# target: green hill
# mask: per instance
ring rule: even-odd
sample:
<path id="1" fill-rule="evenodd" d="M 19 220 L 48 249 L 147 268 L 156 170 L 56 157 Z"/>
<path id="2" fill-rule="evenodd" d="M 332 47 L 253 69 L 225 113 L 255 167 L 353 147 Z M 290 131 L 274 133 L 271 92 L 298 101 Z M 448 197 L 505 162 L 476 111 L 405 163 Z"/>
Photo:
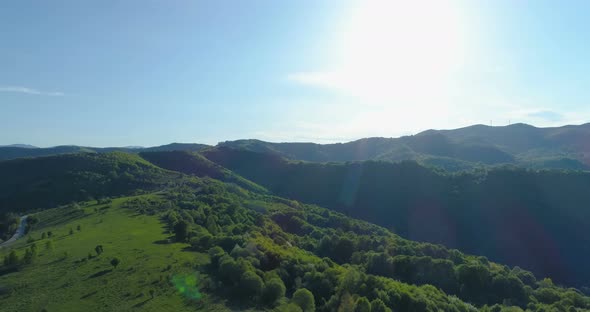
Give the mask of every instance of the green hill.
<path id="1" fill-rule="evenodd" d="M 4 161 L 0 161 L 0 195 L 0 211 L 10 211 L 14 212 L 53 207 L 70 202 L 110 196 L 117 196 L 143 190 L 151 190 L 158 189 L 181 176 L 177 173 L 167 171 L 157 167 L 136 155 L 125 153 L 115 152 L 103 154 L 84 153 Z"/>
<path id="2" fill-rule="evenodd" d="M 319 207 L 246 191 L 214 180 L 193 178 L 191 182 L 168 191 L 118 199 L 100 204 L 94 201 L 44 211 L 33 215 L 39 220 L 26 241 L 22 240 L 8 250 L 0 250 L 0 257 L 9 256 L 13 250 L 19 264 L 3 266 L 0 275 L 0 301 L 4 311 L 64 311 L 68 310 L 119 311 L 139 310 L 212 311 L 248 310 L 299 311 L 311 304 L 316 311 L 332 311 L 369 305 L 372 311 L 442 311 L 508 311 L 583 310 L 590 309 L 590 299 L 576 290 L 557 287 L 548 279 L 538 280 L 529 272 L 496 264 L 482 257 L 469 256 L 437 245 L 407 241 L 382 228 Z M 113 257 L 118 259 L 117 266 L 111 264 Z"/>
<path id="3" fill-rule="evenodd" d="M 202 152 L 207 158 L 265 187 L 274 194 L 304 202 L 317 204 L 384 226 L 409 239 L 438 243 L 472 253 L 484 255 L 498 261 L 527 268 L 542 276 L 550 276 L 557 281 L 569 284 L 586 285 L 590 279 L 590 272 L 584 264 L 590 262 L 590 252 L 587 231 L 590 226 L 590 212 L 584 204 L 590 202 L 590 173 L 563 171 L 537 171 L 507 167 L 457 174 L 450 174 L 423 167 L 413 162 L 392 163 L 384 162 L 337 163 L 315 163 L 288 161 L 274 154 L 253 152 L 226 148 L 217 148 Z"/>
<path id="4" fill-rule="evenodd" d="M 84 153 L 102 153 L 121 152 L 132 153 L 158 151 L 198 151 L 208 147 L 208 145 L 192 143 L 173 143 L 165 145 L 150 147 L 105 147 L 101 148 L 95 147 L 73 146 L 61 146 L 42 148 L 20 144 L 7 146 L 0 146 L 0 160 L 7 160 L 20 158 L 24 158 L 48 156 L 67 154 Z"/>
<path id="5" fill-rule="evenodd" d="M 3 311 L 54 311 L 83 310 L 96 311 L 163 310 L 186 311 L 332 311 L 372 307 L 370 311 L 490 311 L 590 311 L 590 299 L 579 290 L 557 286 L 549 279 L 544 279 L 518 267 L 510 267 L 439 245 L 407 240 L 382 227 L 317 206 L 275 196 L 252 182 L 243 184 L 234 173 L 195 154 L 184 152 L 155 152 L 136 155 L 122 153 L 66 155 L 0 162 L 1 172 L 15 181 L 2 198 L 19 201 L 35 197 L 27 203 L 28 210 L 43 208 L 51 201 L 68 204 L 30 213 L 27 236 L 8 248 L 0 248 L 0 305 Z M 289 162 L 272 154 L 249 153 L 238 162 L 230 153 L 218 155 L 262 174 L 286 179 L 268 187 L 274 193 L 307 189 L 321 200 L 330 200 L 336 190 L 317 188 L 338 182 L 343 177 L 354 184 L 349 165 L 365 170 L 379 182 L 369 187 L 378 187 L 383 177 L 413 177 L 419 181 L 436 177 L 453 178 L 410 163 L 321 164 Z M 439 231 L 426 214 L 415 220 L 419 226 Z M 356 198 L 338 188 L 342 200 L 351 204 Z M 432 183 L 420 190 L 429 199 Z M 87 187 L 84 198 L 72 189 Z M 396 173 L 389 172 L 383 164 L 396 168 Z M 8 212 L 15 206 L 2 206 Z M 44 179 L 53 183 L 35 183 Z M 212 159 L 213 150 L 205 154 Z M 171 170 L 187 171 L 188 175 Z M 506 179 L 520 184 L 518 179 Z"/>
<path id="6" fill-rule="evenodd" d="M 501 164 L 511 164 L 527 168 L 549 168 L 586 170 L 590 168 L 590 162 L 588 158 L 590 147 L 587 143 L 590 139 L 590 124 L 549 128 L 538 128 L 523 124 L 495 127 L 478 125 L 452 130 L 428 130 L 415 135 L 396 138 L 367 138 L 345 143 L 327 144 L 303 143 L 274 143 L 257 140 L 239 140 L 220 143 L 217 147 L 271 153 L 290 159 L 317 162 L 336 162 L 378 160 L 397 162 L 405 160 L 410 160 L 452 171 L 457 171 Z"/>

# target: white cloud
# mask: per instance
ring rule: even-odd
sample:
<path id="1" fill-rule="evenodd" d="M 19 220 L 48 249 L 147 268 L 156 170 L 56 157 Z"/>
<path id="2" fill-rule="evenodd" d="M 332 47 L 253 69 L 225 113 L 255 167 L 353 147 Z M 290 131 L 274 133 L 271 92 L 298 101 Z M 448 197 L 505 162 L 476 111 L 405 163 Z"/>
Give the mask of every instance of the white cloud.
<path id="1" fill-rule="evenodd" d="M 50 91 L 50 92 L 46 91 L 42 91 L 35 89 L 26 87 L 18 86 L 0 86 L 0 92 L 18 93 L 34 95 L 55 96 L 64 96 L 65 94 L 61 92 Z"/>

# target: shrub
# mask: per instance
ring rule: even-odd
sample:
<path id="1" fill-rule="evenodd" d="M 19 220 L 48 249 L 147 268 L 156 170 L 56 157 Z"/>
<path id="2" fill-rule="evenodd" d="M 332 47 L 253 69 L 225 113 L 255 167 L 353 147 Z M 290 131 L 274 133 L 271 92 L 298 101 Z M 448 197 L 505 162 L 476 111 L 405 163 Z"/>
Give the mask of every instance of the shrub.
<path id="1" fill-rule="evenodd" d="M 294 294 L 293 293 L 292 301 L 296 304 L 305 312 L 311 312 L 315 311 L 315 302 L 313 294 L 308 290 L 304 288 L 301 288 L 296 290 Z"/>

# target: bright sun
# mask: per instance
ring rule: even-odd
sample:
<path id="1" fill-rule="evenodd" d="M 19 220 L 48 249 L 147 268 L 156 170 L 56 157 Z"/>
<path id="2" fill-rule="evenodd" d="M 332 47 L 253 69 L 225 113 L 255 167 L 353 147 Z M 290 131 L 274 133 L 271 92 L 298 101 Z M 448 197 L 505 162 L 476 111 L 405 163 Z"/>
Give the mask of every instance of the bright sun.
<path id="1" fill-rule="evenodd" d="M 333 79 L 339 80 L 338 84 L 352 92 L 364 97 L 368 96 L 383 100 L 391 96 L 410 99 L 415 97 L 417 93 L 442 91 L 455 71 L 461 66 L 465 56 L 465 29 L 460 12 L 455 3 L 444 1 L 420 1 L 371 0 L 361 1 L 346 14 L 335 44 L 336 66 Z"/>
<path id="2" fill-rule="evenodd" d="M 418 0 L 409 1 L 393 0 L 366 0 L 355 2 L 353 6 L 341 14 L 341 18 L 335 25 L 327 49 L 330 60 L 321 71 L 292 73 L 288 79 L 305 84 L 334 90 L 359 100 L 349 104 L 343 104 L 335 109 L 340 112 L 344 110 L 344 105 L 352 105 L 354 112 L 342 132 L 352 129 L 367 136 L 392 134 L 397 129 L 406 129 L 412 132 L 425 127 L 446 127 L 446 122 L 471 109 L 457 99 L 463 90 L 460 76 L 472 61 L 469 57 L 476 57 L 473 35 L 478 33 L 471 26 L 475 25 L 459 0 L 438 1 Z"/>

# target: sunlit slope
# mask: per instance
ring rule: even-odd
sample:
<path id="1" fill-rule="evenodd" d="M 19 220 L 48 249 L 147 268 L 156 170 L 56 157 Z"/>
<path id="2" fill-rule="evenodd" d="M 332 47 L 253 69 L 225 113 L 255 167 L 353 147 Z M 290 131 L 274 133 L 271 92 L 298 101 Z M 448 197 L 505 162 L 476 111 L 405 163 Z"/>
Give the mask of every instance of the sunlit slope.
<path id="1" fill-rule="evenodd" d="M 36 241 L 22 240 L 13 248 L 21 261 L 16 272 L 13 266 L 3 266 L 0 282 L 3 286 L 0 303 L 11 311 L 63 311 L 85 309 L 95 311 L 164 310 L 204 310 L 297 311 L 306 303 L 296 299 L 304 288 L 310 291 L 316 311 L 331 311 L 367 300 L 372 306 L 401 311 L 493 311 L 511 306 L 513 311 L 520 311 L 518 307 L 536 311 L 573 308 L 582 311 L 590 307 L 589 299 L 576 290 L 557 287 L 549 280 L 538 280 L 529 272 L 493 263 L 482 257 L 471 256 L 436 245 L 412 242 L 402 239 L 383 228 L 324 209 L 276 197 L 254 193 L 210 179 L 196 179 L 192 182 L 164 192 L 108 201 L 83 203 L 46 211 L 30 216 L 39 220 L 29 236 Z M 97 256 L 96 245 L 102 245 L 102 252 Z M 115 257 L 120 261 L 115 268 L 111 262 Z M 26 258 L 33 248 L 37 256 Z M 0 256 L 6 256 L 12 249 L 1 251 Z M 187 282 L 185 273 L 195 277 Z"/>
<path id="2" fill-rule="evenodd" d="M 207 255 L 197 252 L 184 250 L 185 244 L 176 243 L 164 244 L 170 235 L 157 216 L 143 215 L 121 207 L 121 203 L 133 198 L 120 198 L 108 204 L 98 205 L 92 202 L 79 208 L 59 208 L 47 210 L 35 215 L 41 222 L 28 236 L 36 241 L 27 244 L 27 239 L 21 239 L 14 248 L 21 258 L 27 249 L 34 243 L 39 253 L 33 264 L 25 266 L 17 272 L 0 275 L 0 284 L 4 292 L 0 297 L 2 311 L 84 311 L 131 311 L 135 309 L 143 311 L 194 311 L 195 306 L 185 305 L 185 299 L 170 282 L 173 276 L 185 273 L 194 273 L 194 267 L 207 261 Z M 115 268 L 109 263 L 115 256 L 121 263 Z M 96 245 L 102 245 L 104 251 L 98 256 L 95 250 Z M 53 232 L 52 237 L 41 239 L 42 233 Z M 0 257 L 6 255 L 9 250 L 0 250 Z M 158 195 L 139 197 L 147 200 Z M 150 291 L 154 291 L 154 298 L 151 297 Z M 51 241 L 52 247 L 46 245 Z"/>

